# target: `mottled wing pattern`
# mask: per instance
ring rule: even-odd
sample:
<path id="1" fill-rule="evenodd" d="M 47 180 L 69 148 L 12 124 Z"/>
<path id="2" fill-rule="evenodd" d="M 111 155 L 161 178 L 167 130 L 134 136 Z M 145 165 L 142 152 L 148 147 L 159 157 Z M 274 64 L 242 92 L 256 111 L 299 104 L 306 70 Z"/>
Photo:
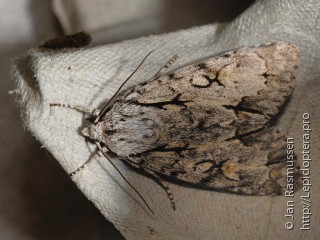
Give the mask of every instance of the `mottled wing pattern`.
<path id="1" fill-rule="evenodd" d="M 112 109 L 102 119 L 109 123 L 105 128 L 104 142 L 108 148 L 126 162 L 134 166 L 139 166 L 157 174 L 210 188 L 255 195 L 276 194 L 283 192 L 286 176 L 286 138 L 273 127 L 268 126 L 271 118 L 278 113 L 279 109 L 292 92 L 299 55 L 298 49 L 291 44 L 279 42 L 230 52 L 181 69 L 171 74 L 162 76 L 132 89 L 114 104 Z M 296 178 L 299 177 L 299 166 L 296 162 Z"/>

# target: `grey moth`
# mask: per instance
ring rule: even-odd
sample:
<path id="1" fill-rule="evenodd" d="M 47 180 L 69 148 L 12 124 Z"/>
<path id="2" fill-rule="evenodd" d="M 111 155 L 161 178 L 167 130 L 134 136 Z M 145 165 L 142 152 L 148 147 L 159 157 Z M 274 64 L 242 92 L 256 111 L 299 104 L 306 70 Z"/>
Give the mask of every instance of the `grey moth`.
<path id="1" fill-rule="evenodd" d="M 180 69 L 170 74 L 159 74 L 151 80 L 130 89 L 117 99 L 111 106 L 107 104 L 101 111 L 95 111 L 95 121 L 84 127 L 82 131 L 83 135 L 95 141 L 102 155 L 114 154 L 128 165 L 143 172 L 158 182 L 166 191 L 175 209 L 173 197 L 163 179 L 173 182 L 180 182 L 191 186 L 248 195 L 280 195 L 286 190 L 286 137 L 273 126 L 273 121 L 279 110 L 291 94 L 294 86 L 295 74 L 299 59 L 299 51 L 296 46 L 285 42 L 276 42 L 232 51 L 216 57 L 212 57 Z M 299 189 L 300 183 L 299 163 L 295 159 L 294 168 L 295 188 Z M 83 110 L 79 107 L 62 104 L 51 104 L 51 106 L 63 106 Z M 76 173 L 85 166 L 80 166 L 72 175 Z"/>

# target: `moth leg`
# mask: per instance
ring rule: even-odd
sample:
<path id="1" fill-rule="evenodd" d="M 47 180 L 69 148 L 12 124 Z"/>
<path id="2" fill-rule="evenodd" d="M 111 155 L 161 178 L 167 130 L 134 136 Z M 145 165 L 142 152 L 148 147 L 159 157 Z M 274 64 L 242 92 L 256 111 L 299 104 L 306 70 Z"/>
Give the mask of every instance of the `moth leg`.
<path id="1" fill-rule="evenodd" d="M 154 78 L 156 78 L 164 74 L 169 67 L 177 60 L 178 56 L 179 55 L 174 55 L 159 71 L 155 74 Z"/>
<path id="2" fill-rule="evenodd" d="M 75 170 L 75 171 L 72 172 L 67 176 L 72 177 L 80 171 L 86 167 L 92 162 L 99 159 L 101 156 L 100 152 L 99 151 L 96 153 L 90 158 L 82 165 Z"/>
<path id="3" fill-rule="evenodd" d="M 170 189 L 162 180 L 158 175 L 151 171 L 144 169 L 143 169 L 146 173 L 150 174 L 155 181 L 165 190 L 170 201 L 173 209 L 174 210 L 176 209 L 174 199 Z"/>
<path id="4" fill-rule="evenodd" d="M 134 166 L 140 170 L 145 172 L 147 174 L 151 176 L 153 180 L 157 183 L 165 190 L 170 201 L 172 206 L 173 210 L 176 210 L 174 199 L 169 187 L 167 186 L 157 174 L 147 169 L 141 167 L 135 164 L 133 164 Z"/>
<path id="5" fill-rule="evenodd" d="M 52 107 L 60 107 L 74 109 L 80 112 L 88 114 L 94 117 L 97 117 L 99 115 L 100 111 L 99 109 L 94 109 L 92 110 L 85 107 L 74 105 L 65 104 L 57 103 L 50 103 L 49 106 Z"/>

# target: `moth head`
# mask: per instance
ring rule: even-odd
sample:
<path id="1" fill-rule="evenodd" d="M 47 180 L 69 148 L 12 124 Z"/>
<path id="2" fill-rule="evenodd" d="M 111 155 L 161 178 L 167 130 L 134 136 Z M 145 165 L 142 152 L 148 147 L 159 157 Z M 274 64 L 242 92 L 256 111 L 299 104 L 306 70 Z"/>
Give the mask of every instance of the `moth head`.
<path id="1" fill-rule="evenodd" d="M 88 137 L 94 140 L 100 140 L 101 133 L 100 135 L 99 133 L 101 132 L 100 125 L 90 124 L 86 126 L 81 130 L 81 131 L 83 135 L 83 136 Z"/>

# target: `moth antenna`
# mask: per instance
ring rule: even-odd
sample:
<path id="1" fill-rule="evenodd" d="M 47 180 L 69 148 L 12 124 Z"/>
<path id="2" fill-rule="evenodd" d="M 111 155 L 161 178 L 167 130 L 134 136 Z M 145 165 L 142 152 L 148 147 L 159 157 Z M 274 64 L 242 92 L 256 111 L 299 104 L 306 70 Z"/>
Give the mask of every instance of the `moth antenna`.
<path id="1" fill-rule="evenodd" d="M 140 169 L 145 172 L 145 173 L 150 175 L 154 181 L 158 184 L 165 190 L 170 201 L 172 206 L 173 210 L 176 210 L 175 203 L 173 196 L 169 187 L 164 183 L 163 182 L 161 178 L 155 173 L 147 169 L 143 168 Z M 135 164 L 132 165 L 135 166 L 138 168 L 139 168 L 139 166 Z"/>
<path id="2" fill-rule="evenodd" d="M 99 150 L 104 156 L 112 165 L 124 180 L 138 195 L 140 198 L 151 212 L 154 214 L 154 212 L 143 197 L 142 196 L 130 183 L 124 176 L 120 171 L 109 158 L 105 152 L 103 150 L 99 142 L 96 141 L 96 145 L 98 146 Z"/>
<path id="3" fill-rule="evenodd" d="M 153 78 L 156 78 L 164 74 L 169 67 L 178 59 L 178 55 L 176 54 L 157 72 Z"/>
<path id="4" fill-rule="evenodd" d="M 65 108 L 74 109 L 80 112 L 86 113 L 92 116 L 98 116 L 100 111 L 97 109 L 92 110 L 85 107 L 74 105 L 58 103 L 50 103 L 49 106 L 52 107 L 60 107 Z"/>
<path id="5" fill-rule="evenodd" d="M 127 82 L 135 73 L 140 67 L 146 59 L 153 51 L 150 51 L 144 58 L 136 68 L 129 76 L 121 85 L 115 93 L 108 102 L 104 105 L 94 122 L 95 123 L 97 123 L 106 111 L 108 109 L 109 105 L 112 101 L 117 95 L 122 88 Z"/>
<path id="6" fill-rule="evenodd" d="M 92 157 L 87 160 L 84 164 L 79 167 L 74 171 L 69 174 L 69 175 L 67 176 L 72 177 L 86 167 L 92 162 L 95 160 L 97 160 L 100 156 L 101 158 L 100 152 L 97 153 Z"/>

